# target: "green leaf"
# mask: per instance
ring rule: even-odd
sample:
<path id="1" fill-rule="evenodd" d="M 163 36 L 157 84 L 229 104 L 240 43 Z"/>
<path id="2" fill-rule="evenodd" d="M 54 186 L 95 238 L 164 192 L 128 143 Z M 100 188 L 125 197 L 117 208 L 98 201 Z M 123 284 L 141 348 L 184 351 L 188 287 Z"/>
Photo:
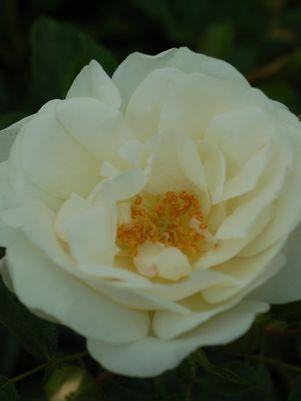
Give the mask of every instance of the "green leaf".
<path id="1" fill-rule="evenodd" d="M 100 388 L 93 377 L 84 369 L 77 366 L 72 366 L 70 365 L 57 369 L 51 376 L 47 382 L 45 388 L 48 399 L 75 401 L 97 401 L 101 399 L 101 393 Z"/>
<path id="2" fill-rule="evenodd" d="M 0 400 L 3 401 L 17 401 L 19 400 L 19 396 L 17 392 L 13 383 L 10 383 L 8 379 L 4 376 L 0 375 Z"/>
<path id="3" fill-rule="evenodd" d="M 51 358 L 56 350 L 57 344 L 57 326 L 54 324 L 40 319 L 29 312 L 7 288 L 0 278 L 0 323 L 6 327 L 15 337 L 24 349 L 39 359 L 45 360 Z"/>
<path id="4" fill-rule="evenodd" d="M 0 325 L 0 341 L 1 347 L 0 368 L 0 372 L 6 376 L 12 376 L 16 363 L 20 349 L 20 348 L 14 337 L 4 328 Z"/>
<path id="5" fill-rule="evenodd" d="M 115 69 L 116 63 L 112 56 L 100 45 L 91 38 L 72 25 L 55 21 L 45 17 L 38 19 L 33 26 L 31 32 L 31 44 L 34 96 L 40 104 L 50 99 L 57 98 L 64 98 L 74 79 L 81 69 L 93 59 L 97 60 L 109 75 Z"/>
<path id="6" fill-rule="evenodd" d="M 240 377 L 241 383 L 228 380 L 228 378 L 216 375 L 205 374 L 200 377 L 199 385 L 195 389 L 195 393 L 203 393 L 199 400 L 206 401 L 212 401 L 213 399 L 216 401 L 252 401 L 256 400 L 267 401 L 274 401 L 278 400 L 277 395 L 274 390 L 268 370 L 264 365 L 246 362 L 235 361 L 224 364 L 219 368 L 229 372 L 231 372 L 232 377 Z"/>

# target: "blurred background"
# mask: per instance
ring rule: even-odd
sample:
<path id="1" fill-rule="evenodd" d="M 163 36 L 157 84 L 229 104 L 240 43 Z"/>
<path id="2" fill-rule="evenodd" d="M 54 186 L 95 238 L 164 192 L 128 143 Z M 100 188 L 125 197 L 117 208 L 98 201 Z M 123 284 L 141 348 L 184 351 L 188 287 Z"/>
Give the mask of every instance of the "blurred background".
<path id="1" fill-rule="evenodd" d="M 138 51 L 154 54 L 174 46 L 187 46 L 194 50 L 213 56 L 222 58 L 231 63 L 249 78 L 252 83 L 261 88 L 270 96 L 285 103 L 296 113 L 301 112 L 300 98 L 301 76 L 301 2 L 297 0 L 226 0 L 222 1 L 202 0 L 99 0 L 80 2 L 69 0 L 0 0 L 0 105 L 1 127 L 23 114 L 34 112 L 45 100 L 56 97 L 63 97 L 75 74 L 93 57 L 100 60 L 109 73 L 131 52 Z"/>
<path id="2" fill-rule="evenodd" d="M 81 68 L 93 58 L 99 61 L 110 75 L 129 53 L 136 51 L 154 54 L 175 46 L 189 46 L 192 50 L 225 59 L 246 75 L 250 82 L 271 97 L 286 104 L 296 114 L 301 114 L 301 1 L 296 0 L 102 0 L 78 2 L 69 0 L 0 0 L 0 129 L 37 110 L 45 102 L 51 99 L 64 97 L 69 86 Z M 273 308 L 269 316 L 259 320 L 245 337 L 227 347 L 215 347 L 193 355 L 176 370 L 154 380 L 135 380 L 114 376 L 103 370 L 86 355 L 84 340 L 67 329 L 40 320 L 28 313 L 0 282 L 0 401 L 96 401 L 100 400 L 145 401 L 194 400 L 207 401 L 301 401 L 301 302 Z M 67 397 L 58 395 L 57 389 L 78 375 L 83 378 L 84 388 Z"/>

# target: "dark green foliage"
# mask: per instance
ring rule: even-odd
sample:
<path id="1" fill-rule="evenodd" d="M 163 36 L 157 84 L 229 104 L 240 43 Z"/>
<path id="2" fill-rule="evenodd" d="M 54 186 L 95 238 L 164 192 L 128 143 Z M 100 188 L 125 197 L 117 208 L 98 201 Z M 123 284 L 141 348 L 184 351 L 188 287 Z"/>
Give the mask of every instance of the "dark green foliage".
<path id="1" fill-rule="evenodd" d="M 9 382 L 9 379 L 4 376 L 0 375 L 0 400 L 3 401 L 17 401 L 20 399 L 18 394 L 13 384 Z"/>
<path id="2" fill-rule="evenodd" d="M 57 346 L 57 327 L 53 324 L 40 319 L 35 316 L 28 311 L 6 287 L 0 278 L 0 323 L 7 328 L 10 332 L 25 349 L 27 351 L 32 354 L 37 358 L 46 360 L 52 358 Z"/>
<path id="3" fill-rule="evenodd" d="M 295 384 L 295 385 L 291 392 L 289 396 L 288 401 L 300 401 L 301 399 L 301 376 L 299 376 L 296 381 Z"/>
<path id="4" fill-rule="evenodd" d="M 116 66 L 115 62 L 111 55 L 92 39 L 71 25 L 67 24 L 63 24 L 46 18 L 40 18 L 34 24 L 31 31 L 31 50 L 32 72 L 33 96 L 40 104 L 54 98 L 63 98 L 71 85 L 74 78 L 81 69 L 93 59 L 99 61 L 105 70 L 111 74 Z"/>

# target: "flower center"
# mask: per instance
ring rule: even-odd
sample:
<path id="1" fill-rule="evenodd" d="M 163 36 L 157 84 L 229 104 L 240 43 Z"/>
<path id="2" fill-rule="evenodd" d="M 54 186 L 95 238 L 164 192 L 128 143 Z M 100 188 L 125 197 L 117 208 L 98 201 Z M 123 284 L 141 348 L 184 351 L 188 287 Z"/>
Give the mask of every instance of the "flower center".
<path id="1" fill-rule="evenodd" d="M 145 242 L 158 243 L 177 248 L 190 257 L 196 257 L 200 252 L 200 245 L 203 238 L 202 232 L 207 228 L 202 212 L 201 206 L 196 196 L 186 191 L 181 191 L 177 192 L 168 192 L 157 198 L 155 202 L 147 202 L 140 194 L 136 197 L 131 207 L 131 221 L 119 225 L 117 233 L 117 244 L 121 248 L 121 252 L 124 256 L 133 257 L 137 256 L 137 248 Z"/>

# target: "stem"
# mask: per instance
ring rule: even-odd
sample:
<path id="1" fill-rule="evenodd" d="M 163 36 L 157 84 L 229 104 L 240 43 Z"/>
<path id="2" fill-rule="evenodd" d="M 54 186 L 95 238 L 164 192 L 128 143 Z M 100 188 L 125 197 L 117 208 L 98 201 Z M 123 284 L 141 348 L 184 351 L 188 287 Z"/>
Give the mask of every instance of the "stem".
<path id="1" fill-rule="evenodd" d="M 277 366 L 282 368 L 300 373 L 301 373 L 301 367 L 294 365 L 289 364 L 285 362 L 280 361 L 275 359 L 264 356 L 250 355 L 244 355 L 244 357 L 251 359 L 253 359 L 264 362 L 271 365 Z"/>
<path id="2" fill-rule="evenodd" d="M 77 353 L 58 359 L 58 362 L 65 362 L 74 360 L 82 358 L 88 356 L 88 352 L 87 351 L 84 351 Z"/>
<path id="3" fill-rule="evenodd" d="M 18 382 L 39 372 L 45 369 L 51 365 L 54 361 L 53 360 L 49 360 L 49 361 L 42 364 L 32 369 L 14 377 L 14 378 L 9 379 L 5 384 L 0 387 L 0 391 L 10 384 L 13 384 Z M 88 351 L 83 351 L 78 353 L 66 356 L 58 359 L 57 362 L 65 362 L 74 360 L 79 359 L 88 355 Z"/>
<path id="4" fill-rule="evenodd" d="M 49 364 L 49 362 L 47 362 L 32 369 L 19 375 L 18 375 L 11 379 L 9 379 L 7 383 L 0 387 L 0 391 L 1 390 L 7 385 L 10 384 L 15 383 L 22 380 L 43 370 L 46 369 Z"/>

